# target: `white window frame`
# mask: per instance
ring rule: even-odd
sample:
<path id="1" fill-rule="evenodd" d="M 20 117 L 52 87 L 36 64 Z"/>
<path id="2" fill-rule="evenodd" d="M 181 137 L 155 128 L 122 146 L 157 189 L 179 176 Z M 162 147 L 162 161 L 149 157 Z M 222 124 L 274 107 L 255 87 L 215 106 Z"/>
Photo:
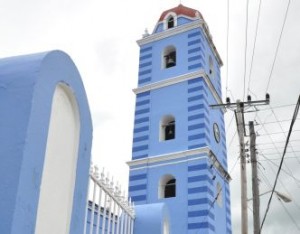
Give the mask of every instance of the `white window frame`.
<path id="1" fill-rule="evenodd" d="M 163 23 L 164 21 L 164 30 L 166 30 L 174 28 L 177 26 L 177 14 L 173 12 L 169 12 L 165 17 Z M 170 28 L 168 28 L 168 22 L 171 16 L 172 18 L 173 16 L 174 22 L 174 27 Z"/>
<path id="2" fill-rule="evenodd" d="M 166 115 L 162 117 L 160 121 L 159 128 L 160 128 L 159 131 L 159 141 L 161 142 L 168 141 L 167 139 L 166 141 L 165 129 L 167 124 L 173 121 L 175 122 L 175 127 L 174 125 L 175 133 L 174 138 L 169 140 L 172 140 L 176 138 L 176 120 L 174 116 L 172 115 Z"/>
<path id="3" fill-rule="evenodd" d="M 177 188 L 177 182 L 176 178 L 173 175 L 169 174 L 165 174 L 167 175 L 162 176 L 159 182 L 158 191 L 158 197 L 159 199 L 163 199 L 167 198 L 165 196 L 165 189 L 167 182 L 168 182 L 173 179 L 175 180 L 175 196 L 173 197 L 176 197 L 177 191 L 176 192 Z"/>

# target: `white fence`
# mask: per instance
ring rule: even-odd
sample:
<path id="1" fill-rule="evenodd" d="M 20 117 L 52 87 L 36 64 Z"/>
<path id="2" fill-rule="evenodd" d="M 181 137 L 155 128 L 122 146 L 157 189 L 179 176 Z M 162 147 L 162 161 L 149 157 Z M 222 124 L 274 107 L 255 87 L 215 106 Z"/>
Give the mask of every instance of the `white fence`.
<path id="1" fill-rule="evenodd" d="M 99 176 L 99 171 L 97 166 L 92 166 L 90 172 L 89 193 L 87 205 L 85 225 L 85 234 L 133 234 L 134 218 L 135 218 L 134 207 L 132 203 L 125 196 L 125 192 L 122 193 L 119 185 L 114 183 L 113 179 L 110 179 L 109 176 L 104 174 L 104 169 Z"/>

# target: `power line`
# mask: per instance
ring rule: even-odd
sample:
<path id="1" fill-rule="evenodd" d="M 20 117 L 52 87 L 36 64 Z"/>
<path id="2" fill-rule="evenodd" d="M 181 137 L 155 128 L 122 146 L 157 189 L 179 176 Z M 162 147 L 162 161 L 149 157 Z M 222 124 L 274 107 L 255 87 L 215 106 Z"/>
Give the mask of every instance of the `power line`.
<path id="1" fill-rule="evenodd" d="M 265 127 L 263 123 L 262 125 L 261 125 L 264 130 L 266 133 L 267 134 L 260 134 L 260 136 L 268 136 L 272 143 L 274 147 L 274 148 L 279 155 L 280 153 L 277 146 L 274 142 L 271 136 L 272 135 L 275 133 L 269 133 Z M 261 121 L 259 117 L 257 116 L 259 120 L 260 121 Z M 288 168 L 287 165 L 286 167 Z"/>
<path id="2" fill-rule="evenodd" d="M 283 134 L 286 135 L 284 134 L 290 132 L 288 131 L 284 131 L 280 132 L 276 132 L 263 134 L 259 134 L 259 136 L 266 136 L 279 134 Z M 297 130 L 292 130 L 295 132 L 300 132 L 300 129 L 295 129 Z"/>
<path id="3" fill-rule="evenodd" d="M 260 17 L 261 5 L 261 0 L 259 2 L 258 14 L 256 23 L 256 27 L 254 41 L 252 56 L 250 66 L 249 76 L 248 85 L 248 95 L 250 91 L 250 89 L 252 70 L 253 63 L 255 52 L 256 46 L 256 42 L 258 31 L 259 21 Z"/>
<path id="4" fill-rule="evenodd" d="M 275 153 L 264 153 L 264 155 L 279 155 L 281 154 L 277 152 Z M 286 152 L 286 154 L 291 153 L 289 154 L 296 153 L 300 153 L 300 151 L 292 151 L 290 152 Z M 295 157 L 287 157 L 290 158 L 297 158 L 297 156 L 293 156 Z M 271 159 L 274 160 L 276 159 Z"/>
<path id="5" fill-rule="evenodd" d="M 300 96 L 299 96 L 295 110 L 290 127 L 290 129 L 287 137 L 285 146 L 281 161 L 279 166 L 278 171 L 276 175 L 274 186 L 273 186 L 270 198 L 268 202 L 267 208 L 265 212 L 265 213 L 261 226 L 261 230 L 262 230 L 264 223 L 268 213 L 273 196 L 277 183 L 281 169 L 283 164 L 284 158 L 289 141 L 292 132 L 293 126 L 294 124 L 298 114 L 300 103 Z"/>
<path id="6" fill-rule="evenodd" d="M 245 94 L 246 79 L 247 67 L 247 52 L 248 36 L 248 22 L 249 0 L 247 0 L 246 9 L 246 19 L 245 36 L 245 49 L 244 54 L 245 52 L 244 61 L 244 81 L 243 96 L 243 100 L 244 102 Z"/>
<path id="7" fill-rule="evenodd" d="M 290 197 L 292 197 L 289 191 L 286 187 L 284 183 L 279 179 L 278 180 L 281 186 Z M 275 174 L 276 177 L 276 173 L 275 170 L 272 166 L 270 161 L 267 161 L 267 162 L 270 166 L 271 171 Z M 291 174 L 292 174 L 292 172 L 288 172 Z M 272 189 L 272 186 L 269 187 Z M 277 167 L 278 169 L 278 166 Z"/>
<path id="8" fill-rule="evenodd" d="M 269 161 L 267 162 L 271 163 L 277 168 L 280 166 L 274 162 L 273 161 L 273 160 L 277 160 L 277 159 L 269 159 L 264 155 L 266 154 L 261 153 L 260 156 L 261 154 L 264 158 L 264 160 L 262 159 L 258 160 L 261 162 L 262 161 Z M 300 179 L 296 178 L 293 174 L 288 172 L 282 168 L 282 171 L 295 180 L 295 182 L 299 183 L 300 185 Z M 285 157 L 285 159 L 290 158 L 292 157 Z M 280 159 L 282 158 L 279 158 L 278 160 Z"/>
<path id="9" fill-rule="evenodd" d="M 233 143 L 233 140 L 237 133 L 237 130 L 236 130 L 230 141 L 228 148 L 229 149 L 230 148 L 232 143 Z"/>
<path id="10" fill-rule="evenodd" d="M 287 18 L 290 5 L 291 0 L 289 0 L 288 3 L 286 10 L 283 24 L 281 30 L 279 38 L 277 45 L 275 54 L 271 69 L 270 75 L 269 75 L 266 91 L 267 94 L 269 87 L 270 83 L 273 72 L 277 57 L 278 53 L 281 40 L 283 33 Z"/>
<path id="11" fill-rule="evenodd" d="M 228 85 L 229 69 L 229 25 L 230 19 L 229 15 L 230 11 L 230 0 L 227 0 L 227 33 L 226 50 L 226 64 L 227 62 L 226 69 L 226 96 L 228 96 Z"/>
<path id="12" fill-rule="evenodd" d="M 292 107 L 296 105 L 297 104 L 286 104 L 284 105 L 272 106 L 272 109 L 277 109 L 281 108 Z M 260 110 L 261 111 L 266 111 L 271 109 L 271 107 L 267 107 Z"/>
<path id="13" fill-rule="evenodd" d="M 290 218 L 294 224 L 297 228 L 299 231 L 300 229 L 300 228 L 295 220 L 288 210 L 285 206 L 283 202 L 282 203 L 281 199 L 278 198 L 278 199 L 283 207 Z"/>
<path id="14" fill-rule="evenodd" d="M 291 120 L 292 119 L 288 119 L 286 120 L 281 120 L 268 122 L 264 122 L 264 125 L 269 124 L 279 123 L 286 122 L 290 122 Z"/>
<path id="15" fill-rule="evenodd" d="M 275 141 L 272 143 L 262 143 L 256 144 L 261 146 L 266 145 L 273 145 L 273 143 L 277 143 L 275 144 L 280 143 L 285 143 L 285 141 Z M 300 139 L 295 139 L 293 140 L 288 141 L 290 142 L 299 142 L 300 140 Z M 283 146 L 282 148 L 284 148 Z"/>
<path id="16" fill-rule="evenodd" d="M 271 106 L 271 110 L 276 120 L 277 122 L 278 120 L 278 123 L 282 131 L 284 131 L 284 130 L 280 122 L 279 122 L 277 117 L 273 109 L 272 108 Z M 292 151 L 293 151 L 295 156 L 296 156 L 292 145 L 290 147 Z M 297 157 L 297 159 L 300 164 L 300 161 Z M 284 132 L 284 136 L 287 137 L 285 133 Z"/>
<path id="17" fill-rule="evenodd" d="M 290 217 L 292 217 L 291 215 L 284 205 L 282 201 L 278 198 L 278 199 L 280 202 L 280 203 L 283 207 L 285 211 L 291 219 L 292 221 L 296 226 L 298 229 L 298 226 L 293 218 Z M 264 180 L 266 184 L 269 188 L 272 188 L 271 184 L 268 179 L 264 174 L 262 170 L 259 168 L 259 169 L 261 173 L 261 175 Z"/>

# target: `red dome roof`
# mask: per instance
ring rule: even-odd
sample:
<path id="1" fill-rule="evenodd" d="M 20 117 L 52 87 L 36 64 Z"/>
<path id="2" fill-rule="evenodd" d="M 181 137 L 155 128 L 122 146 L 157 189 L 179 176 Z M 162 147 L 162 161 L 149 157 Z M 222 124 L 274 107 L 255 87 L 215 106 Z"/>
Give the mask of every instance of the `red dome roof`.
<path id="1" fill-rule="evenodd" d="M 186 7 L 181 4 L 180 3 L 177 7 L 164 11 L 160 17 L 159 21 L 162 21 L 169 12 L 173 12 L 177 14 L 178 15 L 184 15 L 193 18 L 197 16 L 197 15 L 201 17 L 200 18 L 204 19 L 203 18 L 199 11 L 196 10 L 191 8 Z"/>

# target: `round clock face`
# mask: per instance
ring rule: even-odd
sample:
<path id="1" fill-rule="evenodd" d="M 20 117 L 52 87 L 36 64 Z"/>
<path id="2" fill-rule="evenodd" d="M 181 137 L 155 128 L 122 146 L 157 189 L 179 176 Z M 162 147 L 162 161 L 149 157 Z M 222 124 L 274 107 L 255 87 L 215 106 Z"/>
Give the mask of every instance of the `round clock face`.
<path id="1" fill-rule="evenodd" d="M 220 133 L 219 128 L 216 122 L 215 124 L 214 122 L 213 126 L 213 130 L 215 139 L 218 144 L 220 141 Z"/>

